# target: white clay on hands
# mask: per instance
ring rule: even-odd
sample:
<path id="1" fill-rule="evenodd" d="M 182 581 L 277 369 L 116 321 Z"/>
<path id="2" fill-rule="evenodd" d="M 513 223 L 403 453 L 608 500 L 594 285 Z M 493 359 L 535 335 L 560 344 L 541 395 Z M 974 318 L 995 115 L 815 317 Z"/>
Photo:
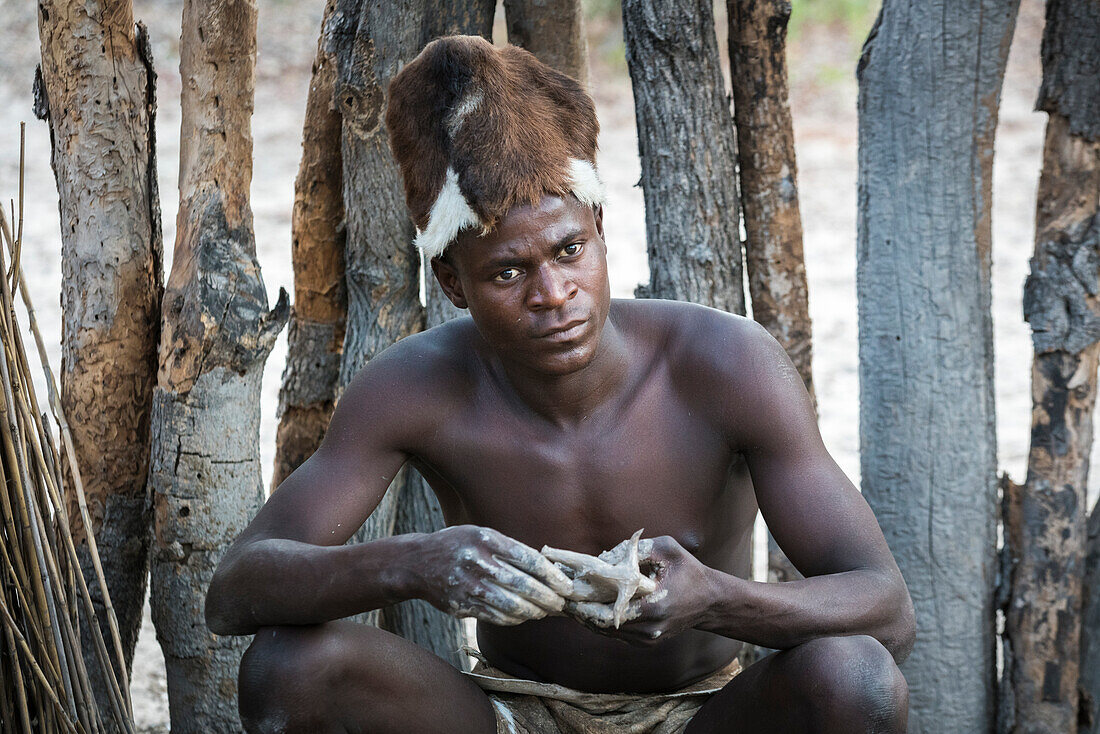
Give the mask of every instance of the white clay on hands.
<path id="1" fill-rule="evenodd" d="M 446 581 L 446 610 L 457 617 L 473 617 L 479 620 L 500 625 L 514 625 L 544 617 L 548 614 L 561 614 L 565 603 L 563 592 L 572 594 L 573 582 L 558 568 L 532 548 L 489 528 L 471 528 L 467 526 L 460 531 L 469 533 L 469 538 L 452 550 L 455 566 Z"/>
<path id="2" fill-rule="evenodd" d="M 655 581 L 641 572 L 639 560 L 639 539 L 643 531 L 639 530 L 629 539 L 602 553 L 597 557 L 547 546 L 542 549 L 542 555 L 560 565 L 565 572 L 573 576 L 573 593 L 567 595 L 566 611 L 596 626 L 619 628 L 623 622 L 637 617 L 640 612 L 630 608 L 633 599 L 652 593 L 656 587 Z M 652 541 L 643 541 L 647 555 L 652 549 Z"/>

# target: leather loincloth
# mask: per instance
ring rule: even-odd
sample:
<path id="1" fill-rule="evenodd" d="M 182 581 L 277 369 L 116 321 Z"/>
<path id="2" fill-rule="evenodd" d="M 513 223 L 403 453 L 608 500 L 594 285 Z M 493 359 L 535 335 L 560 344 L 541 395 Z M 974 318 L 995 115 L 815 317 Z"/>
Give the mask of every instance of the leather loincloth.
<path id="1" fill-rule="evenodd" d="M 673 692 L 649 694 L 608 694 L 583 692 L 563 686 L 516 678 L 489 666 L 479 654 L 469 651 L 479 661 L 468 675 L 488 694 L 496 715 L 498 734 L 680 734 L 705 702 L 741 671 L 740 663 L 736 660 L 704 679 Z"/>

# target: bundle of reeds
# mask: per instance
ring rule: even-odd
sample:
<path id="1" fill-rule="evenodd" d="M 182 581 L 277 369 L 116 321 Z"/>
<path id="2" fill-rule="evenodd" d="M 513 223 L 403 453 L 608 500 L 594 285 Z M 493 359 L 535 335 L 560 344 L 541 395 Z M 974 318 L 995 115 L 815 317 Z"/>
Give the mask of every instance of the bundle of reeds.
<path id="1" fill-rule="evenodd" d="M 18 223 L 13 237 L 10 221 L 0 206 L 0 229 L 6 247 L 0 249 L 0 445 L 0 649 L 0 732 L 133 732 L 132 714 L 118 628 L 91 531 L 86 534 L 100 596 L 105 608 L 110 639 L 104 640 L 87 583 L 81 573 L 63 493 L 62 461 L 66 462 L 70 489 L 75 495 L 84 527 L 92 528 L 72 442 L 20 264 L 23 217 L 24 134 L 21 124 L 18 217 L 13 204 L 11 219 Z M 40 412 L 13 298 L 14 291 L 20 292 L 46 381 L 50 415 Z M 92 694 L 88 664 L 96 664 L 108 688 L 109 706 L 100 707 Z M 94 641 L 94 654 L 85 659 L 81 647 L 81 623 L 87 627 Z M 11 258 L 10 268 L 5 261 L 5 249 Z"/>

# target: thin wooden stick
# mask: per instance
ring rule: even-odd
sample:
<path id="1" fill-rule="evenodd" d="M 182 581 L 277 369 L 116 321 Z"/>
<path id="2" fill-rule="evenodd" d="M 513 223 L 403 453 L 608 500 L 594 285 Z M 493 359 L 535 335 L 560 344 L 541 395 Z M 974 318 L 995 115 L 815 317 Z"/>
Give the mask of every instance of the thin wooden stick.
<path id="1" fill-rule="evenodd" d="M 75 457 L 76 451 L 70 428 L 60 401 L 56 379 L 50 366 L 44 342 L 37 321 L 31 297 L 21 270 L 16 273 L 20 292 L 28 317 L 28 322 L 34 338 L 42 367 L 45 374 L 49 403 L 60 432 L 81 519 L 87 529 L 86 540 L 97 582 L 101 590 L 103 603 L 118 665 L 118 671 L 121 678 L 120 687 L 124 694 L 125 708 L 132 718 L 132 706 L 129 695 L 129 683 L 115 609 L 111 600 L 92 527 L 92 523 L 81 476 Z M 13 253 L 13 262 L 18 259 L 11 237 L 10 227 L 0 209 L 0 229 L 6 241 L 9 251 Z M 6 280 L 3 288 L 7 290 Z"/>

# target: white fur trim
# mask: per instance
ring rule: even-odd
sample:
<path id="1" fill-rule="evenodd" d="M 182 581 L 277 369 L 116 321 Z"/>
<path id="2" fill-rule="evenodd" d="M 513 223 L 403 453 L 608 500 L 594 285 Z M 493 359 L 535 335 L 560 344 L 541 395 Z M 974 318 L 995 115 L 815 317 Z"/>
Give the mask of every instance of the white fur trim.
<path id="1" fill-rule="evenodd" d="M 462 230 L 468 227 L 480 227 L 481 223 L 459 188 L 457 175 L 449 165 L 446 170 L 444 184 L 430 211 L 427 227 L 417 235 L 414 243 L 429 259 L 440 255 Z"/>
<path id="2" fill-rule="evenodd" d="M 583 203 L 592 206 L 604 204 L 606 195 L 604 186 L 592 164 L 588 160 L 570 158 L 570 188 L 573 194 Z"/>
<path id="3" fill-rule="evenodd" d="M 459 188 L 457 175 L 449 165 L 446 171 L 444 184 L 430 211 L 427 227 L 418 234 L 414 242 L 427 258 L 439 256 L 463 229 L 483 226 Z M 604 204 L 606 195 L 604 186 L 592 164 L 587 160 L 571 158 L 569 162 L 570 169 L 569 188 L 579 201 L 590 206 Z M 480 99 L 471 100 L 467 97 L 457 111 L 463 116 L 472 110 L 466 108 L 468 99 L 475 106 L 480 103 Z"/>

